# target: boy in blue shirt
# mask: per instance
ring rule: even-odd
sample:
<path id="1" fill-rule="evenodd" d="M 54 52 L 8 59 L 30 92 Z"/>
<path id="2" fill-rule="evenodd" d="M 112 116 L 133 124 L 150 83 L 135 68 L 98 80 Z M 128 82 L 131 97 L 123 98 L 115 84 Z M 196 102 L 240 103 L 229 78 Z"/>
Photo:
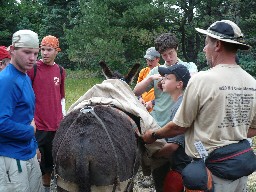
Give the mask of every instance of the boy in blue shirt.
<path id="1" fill-rule="evenodd" d="M 0 74 L 0 96 L 1 100 L 0 105 L 1 110 L 0 111 L 0 191 L 3 192 L 15 191 L 30 192 L 37 192 L 42 191 L 41 173 L 36 154 L 37 144 L 35 137 L 35 124 L 33 120 L 35 103 L 35 98 L 30 79 L 26 74 L 27 70 L 31 69 L 36 61 L 39 51 L 39 43 L 38 36 L 35 32 L 28 30 L 21 30 L 14 33 L 12 39 L 12 44 L 9 48 L 11 59 L 10 63 Z"/>

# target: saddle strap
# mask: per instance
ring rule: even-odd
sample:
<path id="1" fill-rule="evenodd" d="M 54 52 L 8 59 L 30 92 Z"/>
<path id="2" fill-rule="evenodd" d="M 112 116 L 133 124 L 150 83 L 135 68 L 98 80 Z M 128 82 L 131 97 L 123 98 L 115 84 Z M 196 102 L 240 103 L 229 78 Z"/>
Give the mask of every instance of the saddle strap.
<path id="1" fill-rule="evenodd" d="M 117 169 L 116 177 L 113 188 L 113 192 L 115 192 L 117 187 L 119 186 L 120 188 L 120 179 L 118 174 L 120 169 L 120 166 L 119 165 L 117 153 L 113 142 L 111 137 L 105 125 L 98 115 L 95 113 L 94 108 L 95 107 L 88 106 L 87 107 L 80 110 L 80 111 L 84 113 L 85 112 L 89 112 L 95 116 L 98 121 L 99 121 L 105 132 L 106 133 L 111 145 L 116 161 L 116 165 Z"/>
<path id="2" fill-rule="evenodd" d="M 68 181 L 65 180 L 58 175 L 56 175 L 57 179 L 56 177 L 57 181 L 57 186 L 58 186 L 63 189 L 70 192 L 79 192 L 79 187 L 76 183 Z"/>

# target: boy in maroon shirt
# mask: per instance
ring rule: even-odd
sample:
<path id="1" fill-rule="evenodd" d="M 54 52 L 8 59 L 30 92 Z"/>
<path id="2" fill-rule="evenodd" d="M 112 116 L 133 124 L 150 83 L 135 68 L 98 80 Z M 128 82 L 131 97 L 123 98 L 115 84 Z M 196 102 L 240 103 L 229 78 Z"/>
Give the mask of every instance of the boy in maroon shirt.
<path id="1" fill-rule="evenodd" d="M 59 126 L 60 122 L 65 114 L 65 70 L 61 66 L 57 65 L 54 61 L 57 55 L 60 50 L 59 46 L 59 42 L 57 38 L 49 35 L 43 38 L 41 44 L 41 53 L 42 59 L 37 61 L 36 66 L 28 72 L 28 74 L 32 81 L 32 85 L 35 93 L 36 98 L 35 117 L 34 117 L 37 129 L 36 133 L 36 137 L 38 144 L 39 149 L 41 153 L 41 164 L 40 164 L 43 177 L 43 183 L 46 187 L 50 185 L 50 176 L 53 168 L 52 149 L 52 141 Z"/>

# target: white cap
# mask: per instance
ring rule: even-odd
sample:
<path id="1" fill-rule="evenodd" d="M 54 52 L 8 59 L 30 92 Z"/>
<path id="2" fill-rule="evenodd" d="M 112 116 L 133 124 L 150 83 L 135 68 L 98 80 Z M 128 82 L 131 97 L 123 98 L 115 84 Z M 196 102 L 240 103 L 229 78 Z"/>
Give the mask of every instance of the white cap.
<path id="1" fill-rule="evenodd" d="M 18 47 L 33 48 L 39 48 L 39 43 L 38 34 L 30 30 L 19 30 L 13 34 L 12 40 L 12 44 L 14 47 Z"/>
<path id="2" fill-rule="evenodd" d="M 156 58 L 157 56 L 159 58 L 160 57 L 160 53 L 157 51 L 156 51 L 155 47 L 151 47 L 147 49 L 146 54 L 144 57 L 145 59 L 152 60 Z"/>

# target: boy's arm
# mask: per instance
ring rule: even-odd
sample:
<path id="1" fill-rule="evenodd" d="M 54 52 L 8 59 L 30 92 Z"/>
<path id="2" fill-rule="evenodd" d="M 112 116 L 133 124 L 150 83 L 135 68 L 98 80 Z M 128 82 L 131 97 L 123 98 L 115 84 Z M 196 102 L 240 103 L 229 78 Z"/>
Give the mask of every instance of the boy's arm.
<path id="1" fill-rule="evenodd" d="M 136 96 L 140 96 L 142 94 L 146 91 L 148 91 L 150 85 L 152 81 L 157 80 L 162 78 L 160 74 L 155 74 L 153 75 L 149 75 L 139 83 L 136 85 L 133 91 Z M 152 88 L 151 86 L 150 89 Z"/>
<path id="2" fill-rule="evenodd" d="M 156 141 L 158 139 L 172 137 L 182 134 L 184 134 L 186 132 L 187 128 L 181 127 L 175 124 L 175 123 L 171 121 L 161 128 L 156 130 L 150 129 L 145 132 L 142 136 L 142 140 L 143 139 L 145 143 L 152 143 Z"/>
<path id="3" fill-rule="evenodd" d="M 178 149 L 179 145 L 175 143 L 166 143 L 163 148 L 160 149 L 160 150 L 153 154 L 153 157 L 158 158 L 162 158 L 160 157 L 166 158 L 170 158 L 173 153 Z"/>
<path id="4" fill-rule="evenodd" d="M 60 89 L 61 95 L 61 99 L 62 113 L 64 117 L 66 115 L 65 102 L 65 84 L 66 72 L 64 68 L 63 69 L 63 73 L 61 75 L 61 82 Z"/>
<path id="5" fill-rule="evenodd" d="M 256 136 L 256 129 L 254 128 L 249 128 L 247 135 L 248 139 L 249 138 Z"/>
<path id="6" fill-rule="evenodd" d="M 253 119 L 247 133 L 247 137 L 250 138 L 256 136 L 256 114 L 253 118 Z"/>
<path id="7" fill-rule="evenodd" d="M 136 85 L 133 91 L 136 96 L 140 96 L 141 95 L 146 91 L 148 86 L 149 86 L 153 79 L 152 79 L 150 75 L 149 77 L 147 77 L 140 82 L 136 84 Z"/>

